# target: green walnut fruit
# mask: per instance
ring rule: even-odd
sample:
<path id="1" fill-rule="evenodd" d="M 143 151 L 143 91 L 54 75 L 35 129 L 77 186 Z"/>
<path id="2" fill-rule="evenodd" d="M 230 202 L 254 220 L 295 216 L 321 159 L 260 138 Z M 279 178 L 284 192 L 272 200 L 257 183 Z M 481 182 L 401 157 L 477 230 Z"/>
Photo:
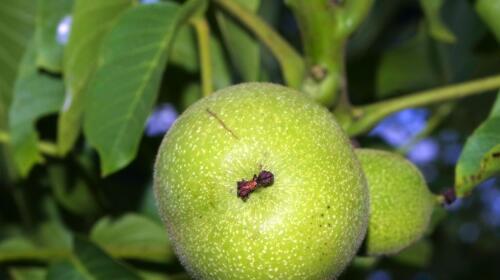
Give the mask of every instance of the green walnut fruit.
<path id="1" fill-rule="evenodd" d="M 362 165 L 368 184 L 370 199 L 370 213 L 369 224 L 365 244 L 366 253 L 371 256 L 395 254 L 420 239 L 428 226 L 435 203 L 435 199 L 433 195 L 428 189 L 424 178 L 419 170 L 410 162 L 397 154 L 381 151 L 366 149 L 357 149 L 356 153 Z"/>
<path id="2" fill-rule="evenodd" d="M 223 89 L 195 103 L 184 112 L 165 136 L 158 153 L 155 175 L 155 193 L 160 212 L 178 257 L 192 277 L 199 279 L 288 279 L 331 279 L 340 273 L 353 257 L 366 233 L 369 203 L 367 186 L 359 163 L 347 137 L 328 111 L 297 91 L 281 86 L 265 83 L 247 83 Z"/>

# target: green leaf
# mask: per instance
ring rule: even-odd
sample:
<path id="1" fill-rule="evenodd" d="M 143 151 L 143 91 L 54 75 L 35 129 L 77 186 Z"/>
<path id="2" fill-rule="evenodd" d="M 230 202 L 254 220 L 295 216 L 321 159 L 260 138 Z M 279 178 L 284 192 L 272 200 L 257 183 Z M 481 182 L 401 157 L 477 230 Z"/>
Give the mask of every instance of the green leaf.
<path id="1" fill-rule="evenodd" d="M 429 43 L 429 39 L 422 27 L 415 36 L 401 45 L 387 51 L 382 57 L 377 71 L 376 84 L 378 97 L 386 97 L 395 94 L 430 87 L 437 85 L 439 76 L 433 65 Z"/>
<path id="2" fill-rule="evenodd" d="M 167 99 L 180 97 L 180 101 L 179 108 L 181 112 L 187 108 L 202 97 L 200 77 L 200 69 L 195 31 L 192 25 L 185 25 L 179 29 L 172 43 L 168 64 L 169 68 L 164 75 L 164 79 L 162 83 L 165 87 L 161 98 L 168 95 Z M 212 69 L 212 83 L 215 91 L 228 86 L 232 83 L 231 71 L 228 64 L 227 57 L 224 52 L 220 40 L 215 36 L 210 36 L 210 46 Z M 156 211 L 156 207 L 153 202 L 154 211 Z M 173 72 L 175 75 L 168 75 Z M 186 82 L 180 82 L 181 79 Z"/>
<path id="3" fill-rule="evenodd" d="M 37 3 L 36 27 L 35 34 L 38 47 L 37 59 L 36 61 L 38 66 L 52 72 L 61 72 L 63 55 L 63 44 L 66 42 L 58 42 L 57 35 L 58 26 L 62 19 L 70 14 L 73 3 L 73 0 L 38 0 Z"/>
<path id="4" fill-rule="evenodd" d="M 46 221 L 40 224 L 34 232 L 24 233 L 21 231 L 14 231 L 6 236 L 8 237 L 0 241 L 0 263 L 6 261 L 35 260 L 45 261 L 48 257 L 56 259 L 68 256 L 71 245 L 71 239 L 70 234 L 61 223 L 56 209 L 49 199 L 43 202 L 43 210 L 42 215 L 47 217 Z M 6 230 L 1 233 L 6 234 Z"/>
<path id="5" fill-rule="evenodd" d="M 390 258 L 393 260 L 400 263 L 411 266 L 423 268 L 428 266 L 431 260 L 432 255 L 433 251 L 432 244 L 430 241 L 424 239 L 417 242 L 402 251 L 398 254 Z"/>
<path id="6" fill-rule="evenodd" d="M 400 0 L 395 1 L 393 0 L 378 0 L 374 2 L 373 7 L 365 20 L 361 24 L 356 32 L 349 39 L 347 43 L 347 56 L 361 56 L 364 52 L 372 50 L 375 41 L 388 23 L 393 19 L 395 14 L 399 11 L 401 6 L 404 1 Z"/>
<path id="7" fill-rule="evenodd" d="M 52 200 L 48 200 L 45 204 L 46 211 L 47 212 L 53 212 L 48 214 L 47 221 L 40 225 L 35 236 L 33 238 L 37 245 L 44 248 L 49 248 L 52 250 L 62 252 L 67 252 L 71 250 L 72 246 L 72 234 L 68 230 L 62 223 L 60 219 L 59 214 Z"/>
<path id="8" fill-rule="evenodd" d="M 233 18 L 222 12 L 218 11 L 216 14 L 217 21 L 221 30 L 223 39 L 231 57 L 231 61 L 245 82 L 246 81 L 257 81 L 259 77 L 260 61 L 260 47 L 258 42 L 252 34 L 244 28 Z M 235 0 L 241 5 L 245 7 L 249 10 L 255 13 L 258 9 L 260 5 L 260 0 Z"/>
<path id="9" fill-rule="evenodd" d="M 186 20 L 204 6 L 205 1 L 199 0 L 191 0 L 180 6 L 170 2 L 138 6 L 125 14 L 106 38 L 100 53 L 100 64 L 87 93 L 84 126 L 85 135 L 92 146 L 98 150 L 101 160 L 101 169 L 103 176 L 114 172 L 127 165 L 135 156 L 142 134 L 146 119 L 151 110 L 157 95 L 172 39 L 179 28 Z"/>
<path id="10" fill-rule="evenodd" d="M 0 262 L 13 260 L 20 259 L 24 259 L 24 255 L 25 256 L 29 255 L 31 257 L 36 250 L 36 246 L 33 241 L 25 237 L 20 236 L 16 236 L 0 241 Z"/>
<path id="11" fill-rule="evenodd" d="M 27 51 L 22 61 L 18 77 L 14 89 L 14 93 L 13 102 L 9 114 L 9 126 L 10 130 L 15 162 L 22 176 L 26 176 L 35 164 L 41 162 L 42 158 L 37 146 L 38 140 L 38 135 L 35 128 L 36 121 L 41 117 L 57 111 L 60 107 L 62 103 L 64 95 L 64 86 L 62 80 L 50 76 L 44 73 L 39 72 L 36 67 L 36 47 L 33 43 Z"/>
<path id="12" fill-rule="evenodd" d="M 183 68 L 189 72 L 197 72 L 199 69 L 198 55 L 197 48 L 197 44 L 194 32 L 190 25 L 186 25 L 181 27 L 175 36 L 175 38 L 172 43 L 171 50 L 169 57 L 169 63 L 179 66 Z"/>
<path id="13" fill-rule="evenodd" d="M 345 36 L 346 38 L 353 33 L 366 18 L 375 0 L 351 0 L 351 1 L 341 2 L 339 14 L 339 36 Z"/>
<path id="14" fill-rule="evenodd" d="M 9 269 L 9 273 L 13 280 L 45 280 L 47 272 L 47 269 L 42 267 L 14 267 Z"/>
<path id="15" fill-rule="evenodd" d="M 48 168 L 48 173 L 50 181 L 50 188 L 51 186 L 55 198 L 62 207 L 72 213 L 87 217 L 95 216 L 99 211 L 99 207 L 94 197 L 91 192 L 90 187 L 80 174 L 77 174 L 76 171 L 59 164 L 53 164 Z"/>
<path id="16" fill-rule="evenodd" d="M 50 266 L 47 277 L 48 280 L 71 279 L 90 279 L 94 280 L 117 279 L 140 279 L 137 275 L 126 266 L 114 260 L 101 249 L 84 238 L 79 237 L 75 237 L 74 242 L 74 250 L 75 256 L 68 260 L 56 263 Z"/>
<path id="17" fill-rule="evenodd" d="M 146 189 L 143 194 L 143 196 L 141 200 L 138 212 L 145 216 L 146 217 L 158 223 L 162 223 L 161 218 L 158 211 L 154 194 L 153 184 L 152 183 L 147 185 Z M 199 91 L 199 86 L 198 88 L 198 92 L 201 93 L 201 91 Z"/>
<path id="18" fill-rule="evenodd" d="M 181 27 L 175 36 L 171 47 L 172 49 L 169 56 L 169 62 L 186 70 L 186 71 L 198 74 L 200 67 L 198 57 L 197 43 L 195 33 L 191 26 L 186 25 Z M 220 89 L 230 85 L 231 83 L 231 77 L 229 68 L 220 41 L 214 36 L 210 36 L 210 47 L 212 67 L 213 74 L 212 77 L 215 90 L 216 89 Z M 199 97 L 201 97 L 201 89 L 200 91 Z"/>
<path id="19" fill-rule="evenodd" d="M 430 35 L 435 39 L 447 43 L 454 43 L 456 40 L 455 35 L 446 27 L 441 18 L 440 14 L 440 10 L 444 3 L 444 0 L 420 0 L 420 4 L 426 17 L 426 20 L 429 26 Z"/>
<path id="20" fill-rule="evenodd" d="M 179 29 L 173 40 L 169 57 L 169 63 L 182 68 L 191 74 L 199 74 L 200 67 L 198 57 L 197 43 L 194 30 L 191 26 L 185 25 Z M 229 86 L 231 83 L 231 76 L 227 60 L 224 54 L 220 41 L 214 36 L 210 36 L 210 49 L 213 75 L 212 76 L 212 80 L 215 90 Z M 201 89 L 199 84 L 191 84 L 181 93 L 175 93 L 190 101 L 182 102 L 182 107 L 184 108 L 198 99 L 202 97 Z M 177 82 L 167 79 L 166 83 Z M 189 98 L 185 96 L 189 94 Z"/>
<path id="21" fill-rule="evenodd" d="M 213 69 L 212 68 L 213 73 L 212 77 L 214 86 L 214 89 L 221 89 L 231 85 L 232 80 L 231 79 L 231 75 L 229 67 L 223 52 L 223 49 L 219 41 L 212 36 L 210 42 L 210 47 L 212 59 Z"/>
<path id="22" fill-rule="evenodd" d="M 78 264 L 72 264 L 69 260 L 65 260 L 60 262 L 55 263 L 50 266 L 45 280 L 53 280 L 51 279 L 58 280 L 80 280 L 93 279 L 91 275 L 87 275 L 86 271 L 78 266 Z"/>
<path id="23" fill-rule="evenodd" d="M 171 50 L 169 57 L 169 63 L 179 66 L 190 72 L 198 72 L 200 68 L 198 57 L 197 43 L 195 33 L 191 26 L 185 25 L 179 29 L 172 43 Z M 229 72 L 220 41 L 215 37 L 211 35 L 210 42 L 210 48 L 212 59 L 214 75 L 213 76 L 213 80 L 216 88 L 221 88 L 231 84 Z"/>
<path id="24" fill-rule="evenodd" d="M 195 32 L 191 25 L 186 25 L 181 27 L 173 40 L 172 49 L 169 56 L 169 67 L 174 66 L 168 70 L 164 76 L 166 78 L 161 83 L 167 86 L 162 94 L 169 95 L 180 96 L 180 108 L 181 112 L 202 97 L 200 77 L 200 69 Z M 212 83 L 215 91 L 228 86 L 232 83 L 231 71 L 229 67 L 226 55 L 225 55 L 219 39 L 215 36 L 210 36 L 210 51 L 212 67 Z M 179 82 L 179 75 L 168 75 L 173 72 L 180 75 L 185 78 L 185 83 Z M 183 70 L 179 71 L 179 67 Z"/>
<path id="25" fill-rule="evenodd" d="M 490 29 L 496 37 L 500 43 L 500 1 L 494 0 L 477 0 L 475 7 L 482 20 L 488 25 Z"/>
<path id="26" fill-rule="evenodd" d="M 378 262 L 380 258 L 369 256 L 355 256 L 355 257 L 350 265 L 352 267 L 356 269 L 357 270 L 364 270 L 364 271 L 373 269 Z"/>
<path id="27" fill-rule="evenodd" d="M 305 69 L 304 60 L 302 56 L 287 42 L 270 26 L 258 15 L 241 6 L 238 2 L 230 0 L 216 0 L 217 4 L 227 12 L 239 19 L 242 24 L 244 25 L 268 48 L 279 63 L 282 71 L 283 78 L 287 85 L 294 88 L 300 88 L 304 75 Z"/>
<path id="28" fill-rule="evenodd" d="M 25 50 L 25 48 L 31 38 L 34 27 L 34 21 L 35 7 L 32 0 L 3 0 L 0 9 L 0 130 L 6 130 L 8 125 L 8 112 L 11 101 L 13 85 L 17 74 L 19 63 Z M 17 176 L 17 172 L 10 147 L 6 145 L 0 145 L 0 175 L 6 182 L 13 181 Z"/>
<path id="29" fill-rule="evenodd" d="M 25 234 L 19 234 L 3 240 L 0 243 L 0 262 L 7 261 L 34 260 L 45 261 L 65 258 L 69 256 L 71 251 L 71 235 L 54 216 L 51 219 L 41 224 L 34 234 L 29 235 Z"/>
<path id="30" fill-rule="evenodd" d="M 466 141 L 464 148 L 461 154 L 455 170 L 455 189 L 458 197 L 462 197 L 468 194 L 476 186 L 483 181 L 500 172 L 500 93 L 488 119 L 483 122 Z"/>
<path id="31" fill-rule="evenodd" d="M 446 83 L 454 83 L 468 80 L 477 75 L 478 61 L 477 52 L 476 48 L 480 41 L 484 36 L 485 32 L 485 28 L 470 2 L 461 0 L 463 1 L 446 1 L 445 5 L 442 10 L 442 16 L 446 23 L 457 39 L 458 44 L 436 44 L 439 55 L 439 64 L 442 69 L 443 76 Z"/>
<path id="32" fill-rule="evenodd" d="M 90 234 L 93 241 L 101 246 L 103 250 L 115 258 L 122 258 L 165 263 L 171 263 L 175 257 L 162 224 L 136 214 L 130 214 L 113 221 L 109 218 L 104 218 L 97 222 Z M 49 200 L 45 202 L 46 221 L 39 226 L 33 234 L 15 232 L 10 237 L 0 241 L 0 262 L 34 261 L 50 262 L 68 260 L 72 261 L 70 267 L 74 265 L 73 259 L 81 258 L 80 262 L 85 262 L 77 245 L 78 241 L 73 240 L 72 235 L 61 222 L 53 202 Z"/>
<path id="33" fill-rule="evenodd" d="M 190 280 L 193 278 L 189 277 L 186 273 L 168 274 L 167 276 L 165 272 L 161 273 L 150 271 L 140 270 L 142 271 L 138 271 L 138 273 L 141 277 L 142 279 L 149 280 Z"/>
<path id="34" fill-rule="evenodd" d="M 58 122 L 57 142 L 61 153 L 65 154 L 72 148 L 80 133 L 84 102 L 84 92 L 92 75 L 95 70 L 98 58 L 97 54 L 100 50 L 103 38 L 109 31 L 123 12 L 135 4 L 136 0 L 76 0 L 73 10 L 73 15 L 70 36 L 69 40 L 64 52 L 64 59 L 63 63 L 65 83 L 68 87 L 64 104 Z"/>
<path id="35" fill-rule="evenodd" d="M 12 91 L 19 63 L 24 53 L 26 47 L 32 36 L 34 25 L 35 6 L 32 0 L 3 0 L 1 5 L 0 14 L 0 104 L 0 111 L 6 113 L 10 103 Z M 0 120 L 4 117 L 1 115 Z"/>
<path id="36" fill-rule="evenodd" d="M 135 214 L 127 214 L 117 220 L 113 220 L 108 217 L 103 218 L 96 223 L 91 232 L 91 239 L 101 246 L 105 250 L 109 252 L 113 251 L 113 256 L 121 258 L 146 260 L 160 262 L 169 262 L 175 259 L 173 251 L 169 243 L 166 232 L 162 224 L 153 221 L 145 217 Z"/>

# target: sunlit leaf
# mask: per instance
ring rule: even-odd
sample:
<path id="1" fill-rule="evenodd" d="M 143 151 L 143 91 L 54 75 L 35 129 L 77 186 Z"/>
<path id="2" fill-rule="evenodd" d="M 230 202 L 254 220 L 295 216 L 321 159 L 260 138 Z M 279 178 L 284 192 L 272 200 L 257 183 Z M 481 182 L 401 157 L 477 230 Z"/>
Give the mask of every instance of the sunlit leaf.
<path id="1" fill-rule="evenodd" d="M 175 256 L 167 238 L 166 232 L 162 224 L 136 214 L 127 214 L 116 220 L 107 217 L 100 220 L 95 224 L 91 232 L 91 239 L 101 246 L 105 250 L 114 252 L 114 257 L 145 260 L 161 262 L 168 262 L 174 260 Z"/>
<path id="2" fill-rule="evenodd" d="M 120 279 L 140 279 L 135 273 L 126 266 L 114 260 L 101 249 L 84 238 L 76 237 L 74 240 L 74 256 L 69 260 L 55 263 L 49 267 L 49 269 L 46 280 L 89 279 L 95 280 Z"/>
<path id="3" fill-rule="evenodd" d="M 241 26 L 235 19 L 226 14 L 219 11 L 217 14 L 217 21 L 221 30 L 223 39 L 231 57 L 231 61 L 241 76 L 244 81 L 257 81 L 259 77 L 260 61 L 260 47 L 258 42 L 252 34 Z M 251 11 L 256 12 L 258 9 L 260 4 L 260 0 L 237 0 L 237 2 Z"/>
<path id="4" fill-rule="evenodd" d="M 38 3 L 36 19 L 36 28 L 35 33 L 37 46 L 38 46 L 36 63 L 39 67 L 54 72 L 60 72 L 62 68 L 63 50 L 63 46 L 65 42 L 61 41 L 61 38 L 58 38 L 58 27 L 63 18 L 71 13 L 71 9 L 73 4 L 73 0 L 38 0 L 37 3 Z"/>
<path id="5" fill-rule="evenodd" d="M 14 89 L 13 101 L 9 115 L 9 125 L 11 136 L 11 140 L 14 152 L 14 160 L 21 174 L 25 176 L 35 164 L 40 162 L 42 158 L 37 145 L 38 139 L 38 135 L 35 128 L 36 121 L 41 117 L 51 113 L 56 112 L 62 103 L 64 95 L 64 86 L 62 80 L 38 71 L 36 67 L 36 54 L 35 50 L 36 46 L 32 44 L 26 53 L 22 61 L 18 77 Z"/>
<path id="6" fill-rule="evenodd" d="M 441 18 L 440 14 L 440 10 L 444 3 L 444 0 L 420 0 L 420 4 L 426 17 L 427 22 L 429 26 L 430 35 L 437 40 L 448 43 L 455 43 L 456 39 L 453 33 L 446 27 Z"/>
<path id="7" fill-rule="evenodd" d="M 61 153 L 65 154 L 72 148 L 80 132 L 84 101 L 84 93 L 90 78 L 94 72 L 98 58 L 98 53 L 101 47 L 102 40 L 122 13 L 137 2 L 133 0 L 76 0 L 73 10 L 71 30 L 68 44 L 64 52 L 64 76 L 65 82 L 68 87 L 64 104 L 58 122 L 57 142 Z"/>
<path id="8" fill-rule="evenodd" d="M 100 55 L 100 64 L 87 93 L 84 126 L 85 134 L 90 144 L 98 150 L 101 160 L 101 170 L 103 175 L 107 175 L 125 166 L 135 157 L 147 117 L 155 101 L 161 78 L 166 64 L 168 51 L 175 33 L 186 20 L 203 6 L 204 0 L 191 0 L 180 6 L 170 2 L 138 6 L 125 14 L 119 21 L 104 42 Z"/>
<path id="9" fill-rule="evenodd" d="M 478 13 L 484 22 L 488 25 L 490 29 L 495 35 L 498 41 L 500 41 L 500 1 L 494 0 L 478 0 L 475 7 Z"/>
<path id="10" fill-rule="evenodd" d="M 466 195 L 476 186 L 483 181 L 500 172 L 500 95 L 499 95 L 489 116 L 474 132 L 467 140 L 456 167 L 455 174 L 455 189 L 458 197 Z"/>

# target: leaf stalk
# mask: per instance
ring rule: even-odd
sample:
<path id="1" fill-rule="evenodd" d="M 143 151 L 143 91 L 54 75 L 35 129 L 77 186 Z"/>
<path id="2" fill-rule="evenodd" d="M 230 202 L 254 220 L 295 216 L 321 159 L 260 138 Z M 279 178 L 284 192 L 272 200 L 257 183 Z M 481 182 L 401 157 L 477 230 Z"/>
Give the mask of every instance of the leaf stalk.
<path id="1" fill-rule="evenodd" d="M 199 56 L 201 68 L 202 91 L 203 96 L 208 96 L 213 92 L 212 73 L 212 65 L 210 47 L 210 29 L 208 24 L 205 18 L 200 16 L 193 19 L 191 23 L 194 27 L 195 31 L 197 35 L 199 52 Z"/>

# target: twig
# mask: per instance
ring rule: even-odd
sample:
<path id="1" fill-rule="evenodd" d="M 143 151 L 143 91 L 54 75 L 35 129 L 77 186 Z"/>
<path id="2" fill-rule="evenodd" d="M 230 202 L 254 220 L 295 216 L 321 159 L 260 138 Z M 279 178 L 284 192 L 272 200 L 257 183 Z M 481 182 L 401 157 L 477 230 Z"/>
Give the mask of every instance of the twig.
<path id="1" fill-rule="evenodd" d="M 493 76 L 480 79 L 457 84 L 433 89 L 419 92 L 413 94 L 376 103 L 364 106 L 352 108 L 353 119 L 345 128 L 350 136 L 354 136 L 362 133 L 372 128 L 378 122 L 385 117 L 391 114 L 406 108 L 419 107 L 469 96 L 481 94 L 492 90 L 500 88 L 500 75 Z"/>

